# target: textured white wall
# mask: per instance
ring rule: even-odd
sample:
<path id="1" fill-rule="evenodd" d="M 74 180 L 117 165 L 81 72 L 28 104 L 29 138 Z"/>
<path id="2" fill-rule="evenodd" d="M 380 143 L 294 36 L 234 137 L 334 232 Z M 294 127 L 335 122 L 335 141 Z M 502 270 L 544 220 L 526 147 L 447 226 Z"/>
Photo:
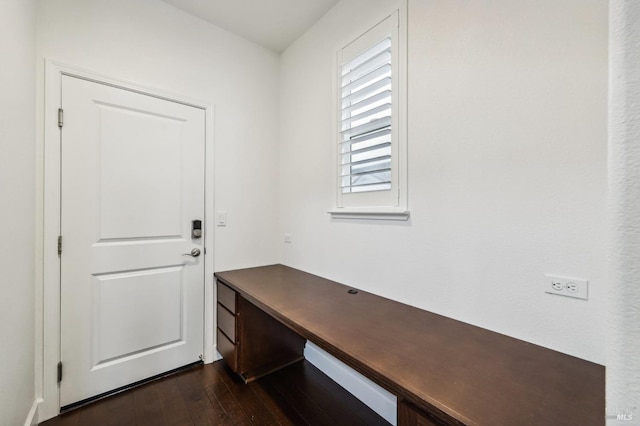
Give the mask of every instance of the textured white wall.
<path id="1" fill-rule="evenodd" d="M 34 306 L 35 300 L 34 289 L 35 157 L 35 59 L 36 51 L 35 0 L 0 0 L 0 55 L 2 59 L 0 71 L 0 219 L 0 262 L 2 295 L 0 299 L 0 402 L 0 425 L 18 425 L 24 423 L 35 399 L 34 382 Z"/>
<path id="2" fill-rule="evenodd" d="M 42 71 L 45 58 L 84 68 L 117 78 L 135 81 L 147 86 L 182 95 L 213 102 L 215 106 L 215 196 L 216 209 L 227 211 L 228 226 L 215 228 L 215 269 L 220 270 L 274 263 L 278 260 L 276 243 L 277 205 L 273 201 L 277 196 L 277 148 L 278 116 L 277 110 L 279 58 L 276 54 L 157 0 L 46 0 L 38 2 L 38 41 L 39 81 L 43 81 Z"/>
<path id="3" fill-rule="evenodd" d="M 611 239 L 610 300 L 608 321 L 607 386 L 607 415 L 630 415 L 632 420 L 625 422 L 610 421 L 616 424 L 640 424 L 640 2 L 632 0 L 611 0 L 610 5 L 610 67 L 609 170 Z"/>
<path id="4" fill-rule="evenodd" d="M 357 30 L 375 24 L 390 2 L 382 0 L 343 0 L 283 53 L 281 68 L 280 214 L 279 235 L 282 263 L 460 320 L 599 363 L 605 363 L 604 324 L 607 289 L 605 277 L 607 108 L 607 0 L 543 0 L 534 2 L 438 0 L 409 0 L 409 202 L 410 222 L 378 222 L 331 220 L 326 211 L 334 206 L 333 64 L 335 51 Z M 589 279 L 589 301 L 546 295 L 542 289 L 545 272 Z M 292 233 L 293 243 L 283 244 L 282 233 Z"/>

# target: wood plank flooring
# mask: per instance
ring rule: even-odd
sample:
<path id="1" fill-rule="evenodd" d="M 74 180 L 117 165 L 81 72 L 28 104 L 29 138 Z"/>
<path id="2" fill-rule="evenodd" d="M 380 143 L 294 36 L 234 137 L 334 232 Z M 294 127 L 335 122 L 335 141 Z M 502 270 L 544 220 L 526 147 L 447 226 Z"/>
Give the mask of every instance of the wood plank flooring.
<path id="1" fill-rule="evenodd" d="M 221 425 L 365 425 L 388 424 L 386 421 L 305 360 L 246 385 L 220 361 L 214 363 L 196 367 L 113 396 L 59 416 L 40 424 L 44 426 L 104 426 Z"/>

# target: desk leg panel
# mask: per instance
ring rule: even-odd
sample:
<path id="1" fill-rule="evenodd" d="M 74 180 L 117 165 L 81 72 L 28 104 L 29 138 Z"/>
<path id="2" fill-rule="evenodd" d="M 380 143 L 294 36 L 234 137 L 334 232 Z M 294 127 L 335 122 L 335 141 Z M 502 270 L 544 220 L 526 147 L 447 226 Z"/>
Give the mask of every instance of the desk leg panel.
<path id="1" fill-rule="evenodd" d="M 238 312 L 237 316 L 238 334 L 238 372 L 246 383 L 269 373 L 287 366 L 304 358 L 303 352 L 306 340 L 302 337 L 273 318 L 242 297 L 238 297 Z"/>

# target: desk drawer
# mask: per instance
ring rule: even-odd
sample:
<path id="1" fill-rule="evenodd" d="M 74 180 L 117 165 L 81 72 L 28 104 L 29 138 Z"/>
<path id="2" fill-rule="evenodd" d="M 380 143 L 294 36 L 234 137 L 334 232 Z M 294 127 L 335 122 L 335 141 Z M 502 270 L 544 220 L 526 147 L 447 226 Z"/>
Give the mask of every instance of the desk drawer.
<path id="1" fill-rule="evenodd" d="M 237 372 L 237 346 L 230 341 L 221 331 L 218 327 L 216 335 L 217 335 L 217 350 L 222 356 L 224 360 L 231 369 L 235 372 Z"/>
<path id="2" fill-rule="evenodd" d="M 236 336 L 236 320 L 235 316 L 219 303 L 217 307 L 217 326 L 233 343 L 237 343 Z"/>
<path id="3" fill-rule="evenodd" d="M 217 280 L 217 298 L 218 302 L 228 309 L 231 313 L 236 314 L 236 292 L 224 284 Z"/>

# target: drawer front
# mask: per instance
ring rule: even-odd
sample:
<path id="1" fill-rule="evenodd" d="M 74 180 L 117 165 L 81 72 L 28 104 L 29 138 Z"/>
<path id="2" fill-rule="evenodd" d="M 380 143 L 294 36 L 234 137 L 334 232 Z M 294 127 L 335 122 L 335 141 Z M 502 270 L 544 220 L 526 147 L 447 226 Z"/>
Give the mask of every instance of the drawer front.
<path id="1" fill-rule="evenodd" d="M 220 329 L 217 329 L 217 350 L 222 356 L 224 360 L 227 364 L 233 371 L 237 373 L 237 346 L 232 343 L 221 331 Z"/>
<path id="2" fill-rule="evenodd" d="M 218 303 L 222 304 L 225 307 L 231 312 L 235 314 L 236 312 L 236 292 L 230 288 L 219 281 L 217 283 L 217 291 Z"/>
<path id="3" fill-rule="evenodd" d="M 233 343 L 237 343 L 236 336 L 236 319 L 234 315 L 230 313 L 227 309 L 220 304 L 218 304 L 217 309 L 217 326 Z"/>

